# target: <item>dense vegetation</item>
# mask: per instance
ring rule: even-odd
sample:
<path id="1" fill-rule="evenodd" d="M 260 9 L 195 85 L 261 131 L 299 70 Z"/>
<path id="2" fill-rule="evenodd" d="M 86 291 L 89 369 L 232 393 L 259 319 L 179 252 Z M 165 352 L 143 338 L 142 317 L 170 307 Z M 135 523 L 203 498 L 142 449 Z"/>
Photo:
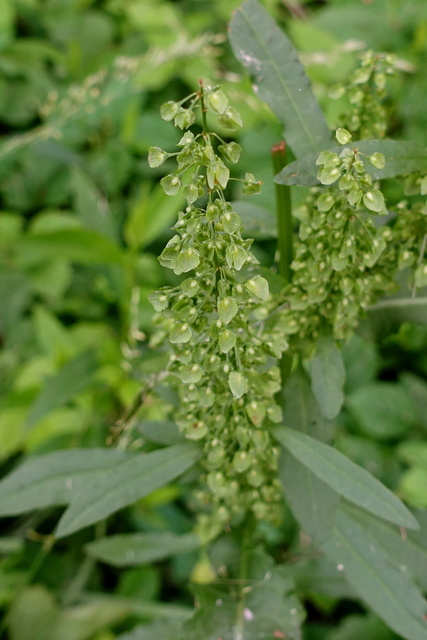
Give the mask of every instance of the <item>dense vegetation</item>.
<path id="1" fill-rule="evenodd" d="M 427 541 L 427 419 L 426 176 L 427 8 L 422 0 L 331 0 L 327 2 L 249 1 L 232 16 L 240 1 L 167 0 L 83 1 L 4 0 L 0 9 L 0 390 L 0 518 L 0 636 L 12 640 L 146 640 L 291 638 L 309 640 L 426 640 Z M 212 405 L 231 422 L 245 411 L 244 428 L 213 439 Z M 208 335 L 222 367 L 207 386 L 203 349 Z M 311 83 L 299 98 L 291 84 L 299 71 L 291 42 L 296 47 Z M 276 222 L 288 216 L 291 196 L 295 247 L 290 246 Z M 326 258 L 334 272 L 322 296 L 319 266 Z M 334 243 L 351 233 L 358 247 L 343 254 Z M 350 231 L 336 213 L 363 211 Z M 201 320 L 186 336 L 186 327 L 194 298 Z M 272 32 L 288 50 L 286 58 L 268 49 Z M 206 335 L 205 319 L 218 311 L 218 326 Z M 185 190 L 174 183 L 176 150 Z M 268 17 L 272 16 L 290 39 L 280 40 Z M 180 254 L 171 231 L 179 213 Z M 264 47 L 266 68 L 258 66 L 257 47 Z M 203 168 L 196 179 L 188 169 L 194 162 Z M 280 144 L 283 134 L 290 149 L 285 160 Z M 191 95 L 185 114 L 176 103 Z M 183 247 L 182 227 L 194 243 Z M 375 478 L 405 501 L 407 508 Z M 353 268 L 361 254 L 364 269 Z M 346 556 L 335 550 L 344 541 Z"/>

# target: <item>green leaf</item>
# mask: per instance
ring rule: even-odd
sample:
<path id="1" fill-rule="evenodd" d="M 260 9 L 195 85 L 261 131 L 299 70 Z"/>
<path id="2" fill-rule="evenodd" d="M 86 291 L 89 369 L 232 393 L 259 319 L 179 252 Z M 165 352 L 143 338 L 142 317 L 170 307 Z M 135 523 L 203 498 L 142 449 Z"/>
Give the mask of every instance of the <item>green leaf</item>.
<path id="1" fill-rule="evenodd" d="M 417 529 L 418 525 L 414 517 L 395 495 L 367 471 L 354 463 L 345 456 L 335 449 L 308 436 L 288 428 L 279 427 L 274 433 L 279 442 L 298 460 L 331 488 L 351 502 L 380 517 L 405 527 Z"/>
<path id="2" fill-rule="evenodd" d="M 11 640 L 27 640 L 30 638 L 37 638 L 37 640 L 51 640 L 54 628 L 59 616 L 59 610 L 54 597 L 46 588 L 40 585 L 34 585 L 27 588 L 17 595 L 8 614 L 8 627 Z"/>
<path id="3" fill-rule="evenodd" d="M 0 482 L 0 515 L 4 516 L 13 515 L 47 507 L 66 504 L 89 484 L 100 476 L 111 471 L 111 468 L 131 458 L 134 454 L 114 450 L 93 448 L 89 449 L 77 449 L 66 451 L 60 451 L 29 459 Z"/>
<path id="4" fill-rule="evenodd" d="M 357 520 L 361 526 L 377 539 L 378 543 L 393 559 L 399 566 L 404 567 L 423 589 L 427 591 L 427 511 L 417 510 L 416 515 L 421 527 L 418 531 L 405 531 L 404 534 L 394 526 L 367 513 L 351 505 L 345 504 L 341 508 L 353 518 Z"/>
<path id="5" fill-rule="evenodd" d="M 135 427 L 147 440 L 160 444 L 167 445 L 176 444 L 186 440 L 179 430 L 176 424 L 172 422 L 152 420 L 142 420 L 136 422 Z"/>
<path id="6" fill-rule="evenodd" d="M 293 429 L 310 435 L 321 441 L 327 442 L 331 440 L 334 428 L 333 424 L 324 417 L 312 392 L 309 377 L 301 368 L 290 375 L 285 384 L 283 391 L 283 423 L 287 425 L 291 425 Z"/>
<path id="7" fill-rule="evenodd" d="M 74 200 L 74 208 L 84 227 L 111 239 L 114 243 L 118 236 L 117 224 L 115 220 L 107 198 L 102 193 L 88 173 L 78 167 L 74 167 L 71 176 L 71 183 Z"/>
<path id="8" fill-rule="evenodd" d="M 300 603 L 292 593 L 294 588 L 293 581 L 284 566 L 273 566 L 271 559 L 256 551 L 248 557 L 249 575 L 245 584 L 249 588 L 236 591 L 228 586 L 198 586 L 193 588 L 199 606 L 193 616 L 185 623 L 179 636 L 180 640 L 200 640 L 205 638 L 214 639 L 220 638 L 238 640 L 257 640 L 262 637 L 269 640 L 275 637 L 300 638 L 300 626 L 304 617 Z"/>
<path id="9" fill-rule="evenodd" d="M 411 142 L 388 140 L 363 140 L 353 142 L 347 149 L 358 149 L 361 153 L 371 156 L 378 152 L 384 156 L 385 165 L 383 169 L 366 162 L 365 169 L 375 180 L 409 174 L 415 172 L 425 172 L 427 168 L 427 149 Z M 319 185 L 316 163 L 318 156 L 315 152 L 305 157 L 287 165 L 280 173 L 275 176 L 275 182 L 287 185 L 314 186 Z M 333 146 L 327 144 L 324 148 L 334 153 L 340 153 L 342 148 L 337 145 Z"/>
<path id="10" fill-rule="evenodd" d="M 316 352 L 310 363 L 311 383 L 311 387 L 321 410 L 324 416 L 329 419 L 335 418 L 338 414 L 344 401 L 345 368 L 342 359 L 341 351 L 337 347 L 332 337 L 320 337 L 316 344 Z"/>
<path id="11" fill-rule="evenodd" d="M 389 382 L 373 382 L 356 390 L 346 399 L 346 405 L 350 413 L 362 431 L 369 435 L 382 440 L 392 439 L 406 433 L 410 427 L 417 424 L 417 419 L 414 407 L 408 394 L 402 385 Z"/>
<path id="12" fill-rule="evenodd" d="M 293 456 L 288 451 L 284 450 L 281 456 L 279 466 L 279 475 L 285 497 L 295 517 L 305 531 L 317 540 L 328 539 L 334 525 L 335 513 L 339 500 L 339 494 L 333 490 Z"/>
<path id="13" fill-rule="evenodd" d="M 254 81 L 254 88 L 259 97 L 268 104 L 272 111 L 284 125 L 284 137 L 297 158 L 301 158 L 310 153 L 318 153 L 331 145 L 331 137 L 328 126 L 311 89 L 309 81 L 295 49 L 289 39 L 277 26 L 266 10 L 255 0 L 247 0 L 236 11 L 230 23 L 229 32 L 230 43 L 236 57 L 248 70 Z"/>
<path id="14" fill-rule="evenodd" d="M 117 466 L 100 479 L 89 484 L 75 497 L 59 522 L 56 534 L 57 538 L 63 537 L 107 517 L 113 513 L 149 494 L 180 475 L 195 463 L 200 454 L 200 450 L 192 444 L 180 444 L 158 451 L 138 455 Z"/>
<path id="15" fill-rule="evenodd" d="M 180 553 L 184 553 L 200 547 L 200 540 L 195 534 L 178 535 L 168 532 L 157 532 L 155 533 L 148 533 L 116 535 L 99 539 L 87 545 L 86 550 L 91 557 L 111 565 L 119 567 L 151 563 Z"/>
<path id="16" fill-rule="evenodd" d="M 130 209 L 124 228 L 124 236 L 128 245 L 133 249 L 139 249 L 146 246 L 158 238 L 165 229 L 172 224 L 180 207 L 184 206 L 184 199 L 181 195 L 177 196 L 173 199 L 167 196 L 160 185 L 150 191 L 150 183 L 144 182 L 134 202 Z"/>
<path id="17" fill-rule="evenodd" d="M 114 263 L 121 264 L 124 257 L 118 247 L 108 238 L 88 229 L 69 228 L 43 233 L 32 233 L 23 238 L 17 243 L 18 257 L 19 262 L 24 265 L 31 265 L 60 257 L 63 260 L 86 264 Z"/>
<path id="18" fill-rule="evenodd" d="M 427 603 L 406 573 L 396 566 L 392 557 L 384 552 L 381 544 L 364 529 L 350 515 L 339 510 L 337 514 L 333 537 L 319 545 L 331 561 L 336 564 L 337 570 L 343 572 L 347 580 L 365 603 L 397 633 L 408 640 L 427 640 L 427 626 L 425 620 L 427 609 Z"/>
<path id="19" fill-rule="evenodd" d="M 37 397 L 30 409 L 25 425 L 26 428 L 30 428 L 54 409 L 64 404 L 86 388 L 90 383 L 97 369 L 97 361 L 93 352 L 89 351 L 78 355 L 77 357 L 70 361 L 55 375 L 46 381 L 40 393 Z"/>

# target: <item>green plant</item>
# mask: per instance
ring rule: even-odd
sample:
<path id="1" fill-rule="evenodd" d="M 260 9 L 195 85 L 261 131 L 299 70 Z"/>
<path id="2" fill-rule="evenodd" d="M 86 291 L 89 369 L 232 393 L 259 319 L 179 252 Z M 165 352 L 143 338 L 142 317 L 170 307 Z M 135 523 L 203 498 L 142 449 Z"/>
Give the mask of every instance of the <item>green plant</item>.
<path id="1" fill-rule="evenodd" d="M 88 557 L 63 599 L 71 603 L 98 560 L 117 567 L 136 566 L 188 553 L 197 610 L 117 596 L 106 600 L 93 593 L 75 615 L 102 616 L 106 624 L 116 624 L 133 614 L 148 621 L 121 638 L 184 638 L 299 638 L 317 631 L 304 624 L 304 599 L 326 612 L 334 595 L 332 580 L 349 600 L 360 600 L 377 615 L 349 615 L 334 638 L 393 637 L 377 616 L 404 639 L 426 640 L 425 565 L 425 512 L 411 513 L 384 484 L 395 483 L 394 471 L 382 484 L 374 475 L 386 475 L 383 452 L 352 431 L 352 424 L 384 441 L 420 427 L 425 388 L 417 378 L 406 378 L 406 385 L 374 380 L 378 356 L 365 340 L 354 335 L 363 320 L 382 310 L 421 305 L 415 294 L 426 285 L 425 255 L 427 232 L 424 202 L 427 153 L 415 144 L 386 139 L 385 77 L 395 69 L 393 57 L 366 53 L 349 83 L 350 108 L 341 114 L 334 140 L 291 44 L 256 0 L 249 0 L 233 15 L 229 37 L 237 57 L 250 69 L 259 96 L 267 102 L 285 127 L 284 136 L 296 160 L 283 167 L 283 144 L 272 149 L 276 171 L 278 258 L 271 269 L 262 252 L 244 234 L 238 212 L 248 207 L 244 196 L 259 192 L 261 184 L 250 172 L 235 180 L 227 166 L 238 162 L 241 149 L 233 137 L 242 120 L 222 88 L 203 83 L 183 101 L 168 100 L 161 109 L 162 117 L 184 131 L 175 153 L 154 146 L 149 152 L 150 167 L 171 169 L 174 157 L 179 167 L 160 180 L 166 194 L 187 200 L 159 262 L 175 275 L 164 275 L 167 284 L 149 296 L 158 314 L 151 332 L 151 349 L 157 359 L 144 387 L 111 434 L 116 447 L 55 451 L 27 460 L 0 483 L 0 514 L 10 516 L 67 504 L 53 536 L 47 535 L 33 570 L 67 537 L 94 523 L 96 537 L 86 547 Z M 56 231 L 58 246 L 78 247 L 88 262 L 94 248 L 134 282 L 137 222 L 125 231 L 131 250 L 125 260 L 117 246 L 74 228 L 74 243 Z M 12 604 L 9 627 L 14 638 L 22 638 L 18 623 L 23 609 L 38 608 L 49 622 L 45 637 L 62 638 L 74 611 L 60 612 L 44 590 L 33 586 Z M 65 402 L 93 376 L 106 343 L 102 340 L 96 352 L 78 354 L 62 369 L 52 387 L 58 403 Z M 143 532 L 105 535 L 105 518 L 142 499 Z M 168 529 L 158 532 L 159 512 L 150 512 L 150 504 L 169 505 L 171 497 L 179 496 L 185 514 L 197 514 L 195 531 L 174 512 L 164 515 Z M 30 426 L 51 408 L 52 391 L 37 398 L 27 419 Z M 392 339 L 408 352 L 425 339 L 421 326 L 417 335 L 402 331 Z M 394 201 L 384 179 L 404 176 L 407 199 Z M 425 470 L 417 442 L 399 448 L 399 456 Z M 40 311 L 39 325 L 56 328 L 59 347 L 71 349 L 57 326 Z M 292 212 L 290 191 L 310 187 Z M 152 420 L 135 421 L 137 414 L 153 401 Z M 401 492 L 414 502 L 410 481 L 404 476 Z M 379 462 L 372 475 L 364 467 L 367 454 Z M 123 326 L 127 332 L 126 300 L 131 291 L 123 287 Z M 113 340 L 104 364 L 117 363 Z M 28 245 L 33 251 L 51 239 L 40 237 Z M 240 185 L 244 187 L 237 203 L 227 199 Z M 357 371 L 360 350 L 369 373 Z M 96 330 L 80 337 L 82 346 L 89 344 Z M 135 578 L 150 583 L 149 572 Z M 289 232 L 295 226 L 298 232 L 290 243 Z M 118 271 L 106 275 L 114 283 Z M 402 274 L 407 285 L 397 286 Z"/>

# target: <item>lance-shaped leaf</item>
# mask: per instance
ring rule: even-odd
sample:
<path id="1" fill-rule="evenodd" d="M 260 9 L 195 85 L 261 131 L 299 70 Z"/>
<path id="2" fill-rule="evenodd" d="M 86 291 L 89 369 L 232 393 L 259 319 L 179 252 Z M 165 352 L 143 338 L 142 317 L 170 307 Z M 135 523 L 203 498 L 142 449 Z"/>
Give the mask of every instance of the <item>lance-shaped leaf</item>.
<path id="1" fill-rule="evenodd" d="M 54 375 L 47 380 L 44 386 L 31 407 L 25 425 L 28 429 L 33 426 L 51 411 L 64 404 L 86 388 L 90 383 L 97 368 L 97 362 L 94 352 L 88 351 L 78 355 L 72 360 L 67 363 Z"/>
<path id="2" fill-rule="evenodd" d="M 336 508 L 339 502 L 339 494 L 333 490 L 293 456 L 288 451 L 283 450 L 279 464 L 279 475 L 285 497 L 295 517 L 305 531 L 317 540 L 324 540 L 330 536 L 334 523 Z"/>
<path id="3" fill-rule="evenodd" d="M 131 504 L 161 487 L 171 480 L 180 475 L 195 463 L 200 454 L 200 449 L 190 444 L 179 444 L 161 450 L 135 456 L 112 469 L 108 474 L 86 486 L 73 500 L 61 519 L 56 532 L 56 537 L 63 537 L 107 517 L 118 510 Z"/>
<path id="4" fill-rule="evenodd" d="M 369 156 L 378 152 L 384 155 L 385 161 L 385 167 L 380 169 L 371 164 L 367 158 L 363 158 L 366 171 L 375 179 L 389 178 L 414 172 L 427 171 L 427 149 L 411 142 L 390 140 L 361 140 L 344 147 L 336 145 L 326 145 L 324 149 L 334 153 L 341 153 L 343 148 L 356 149 Z M 312 153 L 289 164 L 274 178 L 276 183 L 288 185 L 315 186 L 320 184 L 317 178 L 319 167 L 315 164 L 319 153 Z"/>
<path id="5" fill-rule="evenodd" d="M 318 477 L 335 491 L 353 503 L 380 517 L 405 527 L 418 529 L 418 524 L 415 518 L 396 496 L 379 481 L 367 471 L 350 460 L 337 450 L 306 435 L 285 427 L 281 427 L 273 431 L 276 437 L 283 446 L 298 460 L 307 467 Z"/>
<path id="6" fill-rule="evenodd" d="M 393 558 L 385 552 L 375 538 L 347 513 L 339 510 L 337 514 L 333 537 L 320 544 L 324 552 L 336 565 L 338 571 L 344 574 L 348 582 L 355 590 L 363 601 L 397 633 L 408 640 L 427 640 L 427 603 L 418 589 L 411 581 L 407 574 L 393 562 Z"/>
<path id="7" fill-rule="evenodd" d="M 246 0 L 236 11 L 230 23 L 229 32 L 229 39 L 236 58 L 247 68 L 254 81 L 254 89 L 261 99 L 265 101 L 284 126 L 284 137 L 297 158 L 301 158 L 310 153 L 317 153 L 331 145 L 331 136 L 323 114 L 311 89 L 309 81 L 295 49 L 289 39 L 278 27 L 268 13 L 257 0 Z"/>
<path id="8" fill-rule="evenodd" d="M 341 352 L 337 347 L 334 340 L 330 337 L 321 337 L 316 344 L 316 352 L 310 363 L 311 375 L 311 387 L 321 410 L 323 415 L 329 419 L 333 419 L 338 415 L 344 400 L 345 369 L 342 359 Z"/>
<path id="9" fill-rule="evenodd" d="M 66 451 L 60 451 L 29 459 L 0 482 L 0 516 L 7 516 L 47 507 L 67 504 L 81 491 L 93 481 L 102 475 L 110 472 L 113 467 L 131 459 L 135 454 L 115 450 L 93 448 L 93 449 L 77 449 Z"/>
<path id="10" fill-rule="evenodd" d="M 377 518 L 352 505 L 345 504 L 340 507 L 354 519 L 377 540 L 382 549 L 386 551 L 399 566 L 406 568 L 423 589 L 427 591 L 427 512 L 420 512 L 416 514 L 420 525 L 420 531 L 401 531 L 393 525 Z"/>
<path id="11" fill-rule="evenodd" d="M 192 534 L 177 535 L 170 532 L 157 532 L 153 533 L 127 534 L 110 536 L 94 541 L 86 546 L 87 553 L 92 557 L 111 565 L 119 567 L 126 566 L 131 566 L 149 563 L 163 559 L 173 555 L 190 551 L 200 547 L 200 540 L 196 535 Z"/>

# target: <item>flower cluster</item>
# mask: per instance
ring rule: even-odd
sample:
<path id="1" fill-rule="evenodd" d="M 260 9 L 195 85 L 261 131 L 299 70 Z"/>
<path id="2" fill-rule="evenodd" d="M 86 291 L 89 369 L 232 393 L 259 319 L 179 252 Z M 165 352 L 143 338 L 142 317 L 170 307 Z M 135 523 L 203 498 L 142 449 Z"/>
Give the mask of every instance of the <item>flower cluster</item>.
<path id="1" fill-rule="evenodd" d="M 292 264 L 293 274 L 292 284 L 284 291 L 285 308 L 280 317 L 280 322 L 284 331 L 295 337 L 299 350 L 303 341 L 309 347 L 320 332 L 331 330 L 338 340 L 347 339 L 351 334 L 364 310 L 381 295 L 390 291 L 392 287 L 384 265 L 380 259 L 392 234 L 388 226 L 375 226 L 371 214 L 383 215 L 387 213 L 383 195 L 374 185 L 371 177 L 366 170 L 366 161 L 378 168 L 384 167 L 384 156 L 378 152 L 366 157 L 355 148 L 344 147 L 342 153 L 322 152 L 316 161 L 319 167 L 318 180 L 328 188 L 314 189 L 306 202 L 305 217 L 300 226 L 299 233 L 300 238 Z M 344 146 L 351 141 L 351 135 L 346 129 L 337 129 L 336 136 L 338 142 Z"/>
<path id="2" fill-rule="evenodd" d="M 340 88 L 336 95 L 346 94 L 352 106 L 351 111 L 343 117 L 343 126 L 359 139 L 376 138 L 383 138 L 386 132 L 387 122 L 387 114 L 384 102 L 386 95 L 386 86 L 387 76 L 394 74 L 397 62 L 394 56 L 390 54 L 375 53 L 370 50 L 363 53 L 360 66 L 350 75 L 348 86 Z"/>
<path id="3" fill-rule="evenodd" d="M 188 205 L 179 215 L 172 237 L 159 258 L 162 265 L 185 277 L 178 286 L 162 288 L 151 296 L 151 301 L 159 316 L 161 330 L 172 346 L 169 370 L 175 377 L 181 404 L 175 418 L 185 437 L 202 443 L 204 475 L 196 498 L 206 507 L 199 520 L 199 533 L 204 541 L 213 538 L 226 526 L 252 512 L 259 519 L 275 519 L 281 499 L 281 491 L 276 475 L 278 452 L 271 438 L 269 428 L 281 420 L 281 410 L 273 398 L 281 388 L 280 374 L 276 362 L 288 345 L 280 332 L 268 329 L 265 305 L 270 295 L 267 280 L 254 271 L 256 260 L 250 250 L 251 241 L 243 238 L 240 218 L 225 199 L 224 192 L 230 178 L 226 162 L 236 162 L 241 148 L 234 142 L 226 142 L 207 131 L 206 113 L 208 109 L 216 114 L 223 125 L 240 124 L 240 117 L 220 90 L 201 85 L 200 91 L 189 97 L 190 106 L 185 108 L 179 103 L 168 103 L 162 109 L 163 118 L 175 120 L 177 126 L 186 129 L 196 120 L 196 108 L 201 108 L 203 130 L 198 136 L 187 130 L 179 143 L 182 150 L 173 155 L 155 147 L 149 150 L 150 166 L 157 166 L 168 157 L 176 156 L 178 171 L 163 178 L 161 183 L 166 193 L 173 194 L 182 189 Z M 242 187 L 246 193 L 258 192 L 261 184 L 250 174 L 246 174 Z M 183 186 L 183 175 L 191 167 L 192 173 L 188 182 Z"/>

